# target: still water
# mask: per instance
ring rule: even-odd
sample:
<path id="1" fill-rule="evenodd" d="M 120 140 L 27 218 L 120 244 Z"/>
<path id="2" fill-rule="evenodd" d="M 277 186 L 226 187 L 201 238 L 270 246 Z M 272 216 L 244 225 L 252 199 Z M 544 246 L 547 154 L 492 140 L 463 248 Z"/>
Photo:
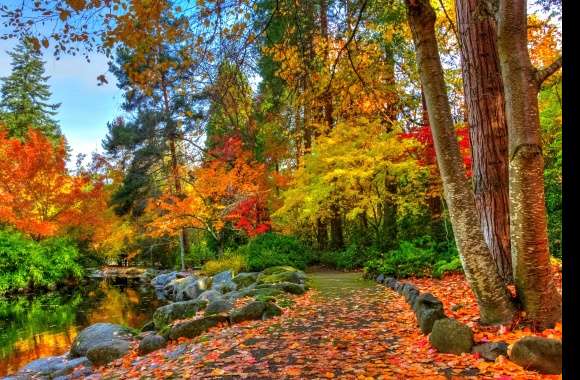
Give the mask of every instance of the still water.
<path id="1" fill-rule="evenodd" d="M 125 325 L 139 329 L 150 320 L 155 309 L 165 304 L 156 298 L 152 287 L 147 283 L 129 282 L 125 279 L 113 282 L 109 279 L 89 282 L 73 290 L 58 291 L 47 294 L 23 296 L 6 299 L 0 298 L 0 377 L 13 373 L 29 362 L 41 357 L 59 355 L 68 351 L 77 333 L 87 326 L 99 322 L 107 322 Z"/>

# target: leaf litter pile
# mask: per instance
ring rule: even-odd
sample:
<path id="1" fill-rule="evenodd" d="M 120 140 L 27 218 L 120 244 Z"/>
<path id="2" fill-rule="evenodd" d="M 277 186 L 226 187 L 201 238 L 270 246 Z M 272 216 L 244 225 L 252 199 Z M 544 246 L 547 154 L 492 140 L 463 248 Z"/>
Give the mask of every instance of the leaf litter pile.
<path id="1" fill-rule="evenodd" d="M 476 354 L 451 355 L 437 353 L 417 327 L 414 314 L 402 297 L 385 287 L 369 282 L 366 286 L 346 289 L 329 294 L 323 290 L 312 290 L 302 296 L 294 296 L 282 303 L 284 310 L 283 316 L 263 321 L 251 321 L 229 326 L 219 326 L 196 338 L 170 342 L 166 348 L 142 357 L 137 356 L 136 348 L 128 355 L 99 369 L 89 379 L 290 379 L 401 379 L 414 378 L 437 379 L 458 379 L 469 378 L 507 380 L 514 379 L 562 379 L 561 375 L 543 375 L 525 370 L 501 355 L 495 362 L 486 362 Z M 446 314 L 470 326 L 474 332 L 476 342 L 504 341 L 510 344 L 525 335 L 539 335 L 559 339 L 562 335 L 561 323 L 555 328 L 536 333 L 523 326 L 485 328 L 478 325 L 478 311 L 474 297 L 462 274 L 453 274 L 441 279 L 409 279 L 423 292 L 430 292 L 443 301 Z M 561 273 L 556 274 L 561 290 Z M 344 274 L 335 274 L 338 279 Z"/>

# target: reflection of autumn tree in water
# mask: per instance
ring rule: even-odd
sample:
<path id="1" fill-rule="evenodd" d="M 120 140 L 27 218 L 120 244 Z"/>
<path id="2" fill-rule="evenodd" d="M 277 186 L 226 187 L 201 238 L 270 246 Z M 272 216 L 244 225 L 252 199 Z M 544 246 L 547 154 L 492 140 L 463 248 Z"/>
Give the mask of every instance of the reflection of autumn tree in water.
<path id="1" fill-rule="evenodd" d="M 62 354 L 68 350 L 79 331 L 86 326 L 99 322 L 117 323 L 139 328 L 149 320 L 154 310 L 161 305 L 149 289 L 136 284 L 119 281 L 112 283 L 102 281 L 71 293 L 55 293 L 42 295 L 31 298 L 26 296 L 0 300 L 0 376 L 14 372 L 27 363 L 40 357 Z"/>

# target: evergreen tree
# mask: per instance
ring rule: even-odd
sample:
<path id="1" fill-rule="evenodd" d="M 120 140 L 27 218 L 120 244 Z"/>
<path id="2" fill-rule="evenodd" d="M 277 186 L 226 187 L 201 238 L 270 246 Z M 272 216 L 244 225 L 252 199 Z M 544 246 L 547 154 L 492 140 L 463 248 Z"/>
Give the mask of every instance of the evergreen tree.
<path id="1" fill-rule="evenodd" d="M 12 72 L 10 76 L 2 78 L 0 110 L 0 118 L 7 129 L 11 137 L 25 138 L 28 128 L 33 128 L 39 130 L 48 137 L 55 140 L 61 136 L 61 132 L 57 123 L 53 118 L 60 104 L 50 104 L 51 93 L 47 81 L 50 77 L 45 75 L 44 64 L 41 58 L 41 54 L 30 42 L 22 41 L 13 51 L 8 53 L 12 60 Z"/>

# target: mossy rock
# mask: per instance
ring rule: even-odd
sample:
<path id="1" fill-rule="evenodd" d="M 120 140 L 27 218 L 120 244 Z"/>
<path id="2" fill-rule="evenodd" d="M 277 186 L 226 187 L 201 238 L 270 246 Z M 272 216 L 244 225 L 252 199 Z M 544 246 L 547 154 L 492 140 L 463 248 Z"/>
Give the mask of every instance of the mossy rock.
<path id="1" fill-rule="evenodd" d="M 270 284 L 288 282 L 298 284 L 305 284 L 307 278 L 305 273 L 292 267 L 281 266 L 279 267 L 275 267 L 269 268 L 265 270 L 259 274 L 257 280 L 257 284 Z"/>
<path id="2" fill-rule="evenodd" d="M 430 343 L 441 353 L 449 353 L 458 355 L 462 353 L 470 353 L 474 343 L 472 330 L 467 326 L 454 319 L 449 318 L 445 318 L 435 321 L 429 338 Z"/>
<path id="3" fill-rule="evenodd" d="M 206 307 L 207 303 L 206 301 L 198 300 L 193 300 L 191 301 L 176 302 L 161 307 L 156 310 L 153 315 L 153 321 L 155 326 L 158 330 L 169 324 L 174 320 L 188 318 L 196 315 L 198 311 Z"/>
<path id="4" fill-rule="evenodd" d="M 281 283 L 267 284 L 261 284 L 257 286 L 257 289 L 277 289 L 291 294 L 300 295 L 305 293 L 306 289 L 304 285 L 290 282 L 279 282 Z"/>
<path id="5" fill-rule="evenodd" d="M 259 274 L 258 272 L 246 272 L 244 273 L 240 273 L 231 280 L 238 285 L 238 289 L 241 289 L 249 286 L 256 282 L 257 279 Z"/>
<path id="6" fill-rule="evenodd" d="M 224 315 L 212 315 L 210 316 L 206 316 L 202 318 L 185 321 L 176 324 L 171 327 L 168 334 L 169 339 L 177 339 L 181 337 L 192 338 L 200 335 L 211 328 L 223 323 L 228 323 L 229 321 L 228 317 Z"/>
<path id="7" fill-rule="evenodd" d="M 290 266 L 275 266 L 273 267 L 267 268 L 263 270 L 260 274 L 267 275 L 284 272 L 295 272 L 300 270 Z"/>

